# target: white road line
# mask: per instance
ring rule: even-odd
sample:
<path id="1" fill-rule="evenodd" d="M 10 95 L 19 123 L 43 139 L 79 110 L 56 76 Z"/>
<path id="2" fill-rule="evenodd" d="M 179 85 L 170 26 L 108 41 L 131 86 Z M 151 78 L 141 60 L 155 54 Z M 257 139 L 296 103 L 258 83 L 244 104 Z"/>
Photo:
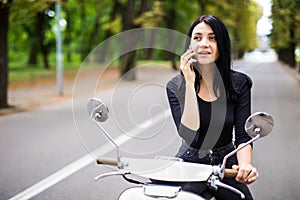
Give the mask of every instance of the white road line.
<path id="1" fill-rule="evenodd" d="M 8 200 L 26 200 L 31 198 L 42 192 L 47 189 L 66 178 L 95 161 L 95 158 L 91 155 L 97 155 L 101 156 L 113 150 L 114 148 L 110 142 L 108 142 L 91 153 L 84 156 L 51 175 L 21 192 Z M 157 124 L 161 121 L 169 117 L 171 112 L 168 108 L 166 110 L 155 116 L 150 120 L 143 121 L 139 126 L 128 131 L 128 135 L 123 134 L 114 140 L 118 145 L 122 145 L 132 139 L 132 136 L 137 136 L 147 129 Z M 144 128 L 138 128 L 142 126 Z"/>

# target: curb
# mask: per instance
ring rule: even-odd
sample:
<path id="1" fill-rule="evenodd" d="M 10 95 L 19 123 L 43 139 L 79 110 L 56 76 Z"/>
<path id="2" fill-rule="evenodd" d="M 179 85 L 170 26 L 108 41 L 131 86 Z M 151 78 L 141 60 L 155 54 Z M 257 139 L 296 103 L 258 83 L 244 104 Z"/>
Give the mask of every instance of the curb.
<path id="1" fill-rule="evenodd" d="M 300 73 L 298 73 L 298 67 L 296 67 L 292 68 L 292 67 L 278 60 L 279 61 L 277 61 L 285 72 L 286 72 L 294 79 L 298 82 L 299 85 L 300 83 Z"/>

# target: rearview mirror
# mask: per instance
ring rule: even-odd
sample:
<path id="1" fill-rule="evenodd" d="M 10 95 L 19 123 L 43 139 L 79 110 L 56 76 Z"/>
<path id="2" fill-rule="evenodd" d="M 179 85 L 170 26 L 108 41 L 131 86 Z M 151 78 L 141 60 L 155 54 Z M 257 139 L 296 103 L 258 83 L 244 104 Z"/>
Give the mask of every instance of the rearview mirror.
<path id="1" fill-rule="evenodd" d="M 91 118 L 96 121 L 99 122 L 103 122 L 107 120 L 108 119 L 108 115 L 109 111 L 106 105 L 99 99 L 95 98 L 91 98 L 88 102 L 87 106 L 88 112 L 89 113 Z"/>
<path id="2" fill-rule="evenodd" d="M 272 117 L 272 116 L 267 113 L 263 112 L 257 112 L 248 117 L 245 124 L 245 129 L 249 136 L 253 137 L 252 138 L 256 137 L 259 133 L 260 137 L 263 137 L 269 134 L 272 130 L 274 126 L 274 121 Z"/>

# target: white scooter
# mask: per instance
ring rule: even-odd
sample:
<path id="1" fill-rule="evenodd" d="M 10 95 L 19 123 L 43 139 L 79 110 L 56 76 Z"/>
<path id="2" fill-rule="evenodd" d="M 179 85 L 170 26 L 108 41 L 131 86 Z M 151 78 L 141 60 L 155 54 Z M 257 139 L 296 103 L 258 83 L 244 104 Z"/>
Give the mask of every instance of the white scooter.
<path id="1" fill-rule="evenodd" d="M 99 122 L 104 122 L 108 117 L 108 109 L 104 103 L 100 100 L 93 97 L 88 103 L 88 110 L 92 119 L 107 137 L 116 147 L 117 155 L 117 159 L 105 158 L 98 158 L 96 163 L 100 164 L 116 166 L 117 171 L 102 174 L 94 178 L 96 181 L 102 178 L 116 175 L 120 175 L 130 182 L 138 183 L 137 187 L 128 188 L 119 196 L 119 200 L 148 200 L 163 199 L 186 200 L 203 200 L 204 198 L 189 192 L 183 191 L 180 183 L 193 182 L 207 182 L 207 185 L 212 189 L 216 190 L 220 187 L 222 187 L 232 191 L 240 195 L 241 199 L 245 198 L 244 194 L 237 189 L 223 183 L 220 181 L 225 177 L 234 177 L 237 175 L 237 171 L 233 169 L 225 169 L 225 165 L 228 158 L 233 155 L 238 151 L 259 138 L 264 137 L 272 131 L 274 124 L 273 118 L 268 114 L 264 112 L 258 112 L 251 115 L 247 120 L 245 124 L 245 131 L 253 138 L 246 143 L 225 156 L 222 165 L 213 166 L 209 165 L 186 162 L 183 162 L 180 158 L 159 156 L 153 159 L 132 158 L 128 157 L 121 157 L 118 146 L 110 135 L 100 126 Z M 169 183 L 176 183 L 177 185 L 171 184 Z M 141 179 L 145 181 L 137 181 Z"/>

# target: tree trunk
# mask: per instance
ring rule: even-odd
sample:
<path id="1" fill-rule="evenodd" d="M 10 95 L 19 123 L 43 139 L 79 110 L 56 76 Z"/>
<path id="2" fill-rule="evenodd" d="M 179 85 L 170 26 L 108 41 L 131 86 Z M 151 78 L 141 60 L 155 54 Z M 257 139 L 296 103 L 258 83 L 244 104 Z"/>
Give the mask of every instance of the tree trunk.
<path id="1" fill-rule="evenodd" d="M 241 50 L 238 50 L 237 54 L 237 58 L 240 59 L 242 59 L 245 53 L 244 51 L 240 49 Z"/>
<path id="2" fill-rule="evenodd" d="M 146 48 L 145 50 L 144 48 L 143 55 L 143 59 L 148 60 L 154 59 L 154 50 L 156 49 L 152 48 Z M 156 34 L 156 30 L 154 29 L 155 30 L 151 30 L 147 31 L 151 34 L 146 38 L 148 39 L 145 44 L 146 46 L 150 46 L 154 43 L 155 43 Z"/>
<path id="3" fill-rule="evenodd" d="M 71 47 L 70 47 L 72 42 L 72 38 L 71 34 L 72 28 L 72 20 L 71 13 L 66 6 L 65 10 L 66 14 L 66 20 L 68 23 L 66 29 L 64 43 L 66 47 L 66 60 L 69 62 L 73 61 L 72 60 L 72 56 Z"/>
<path id="4" fill-rule="evenodd" d="M 0 98 L 0 109 L 9 107 L 8 102 L 8 51 L 8 38 L 7 38 L 9 27 L 9 4 L 12 2 L 10 1 L 11 2 L 4 5 L 0 1 L 0 48 Z"/>
<path id="5" fill-rule="evenodd" d="M 28 40 L 31 40 L 29 55 L 28 61 L 27 63 L 31 65 L 37 65 L 38 61 L 37 57 L 38 58 L 39 47 L 38 42 L 34 41 L 36 39 L 34 38 Z"/>
<path id="6" fill-rule="evenodd" d="M 291 46 L 290 48 L 286 49 L 279 49 L 277 53 L 278 53 L 278 59 L 282 61 L 292 67 L 295 67 L 295 58 L 294 51 Z"/>
<path id="7" fill-rule="evenodd" d="M 37 16 L 38 16 L 38 24 L 37 22 L 38 35 L 40 48 L 43 58 L 44 68 L 46 69 L 50 69 L 49 58 L 48 58 L 51 45 L 51 41 L 45 42 L 46 40 L 46 30 L 50 28 L 49 23 L 49 17 L 44 14 L 44 12 L 39 12 Z"/>
<path id="8" fill-rule="evenodd" d="M 178 43 L 174 41 L 176 41 L 176 39 L 174 36 L 174 34 L 170 34 L 166 39 L 167 41 L 168 47 L 167 47 L 169 51 L 166 51 L 166 57 L 171 63 L 171 65 L 172 69 L 177 70 L 176 61 L 176 57 L 177 57 L 176 52 L 175 54 Z M 170 10 L 168 10 L 168 12 L 166 16 L 166 24 L 168 25 L 167 29 L 168 28 L 172 30 L 175 30 L 176 24 L 177 13 L 176 12 L 177 8 L 174 6 L 176 1 L 174 1 L 170 8 Z M 200 2 L 198 2 L 199 4 L 199 8 L 200 6 Z"/>
<path id="9" fill-rule="evenodd" d="M 131 51 L 122 56 L 121 57 L 120 59 L 122 64 L 121 65 L 120 71 L 121 73 L 122 79 L 128 81 L 136 80 L 135 64 L 136 56 L 136 51 Z"/>
<path id="10" fill-rule="evenodd" d="M 136 67 L 136 60 L 137 54 L 136 49 L 140 38 L 141 38 L 142 33 L 141 31 L 132 32 L 129 38 L 126 38 L 126 41 L 122 41 L 121 44 L 121 51 L 123 55 L 120 58 L 120 73 L 122 77 L 124 80 L 131 81 L 136 80 L 136 72 L 134 68 Z"/>
<path id="11" fill-rule="evenodd" d="M 42 16 L 40 16 L 44 13 L 37 13 L 34 20 L 34 25 L 31 27 L 25 27 L 25 28 L 30 36 L 29 39 L 30 46 L 29 55 L 28 64 L 32 65 L 36 65 L 38 62 L 38 54 L 41 50 L 41 40 L 42 35 L 41 31 L 42 27 Z"/>
<path id="12" fill-rule="evenodd" d="M 120 59 L 120 69 L 121 75 L 125 80 L 132 81 L 136 79 L 135 70 L 130 70 L 135 67 L 136 51 L 135 53 L 135 50 L 121 56 Z M 124 31 L 136 28 L 134 24 L 135 2 L 135 0 L 128 0 L 126 6 L 122 5 L 121 11 L 122 19 L 122 30 Z M 128 48 L 128 45 L 135 45 L 133 44 L 137 42 L 137 40 L 132 40 L 132 38 L 128 38 L 128 40 L 121 44 L 122 46 L 122 52 L 126 52 L 126 48 Z"/>
<path id="13" fill-rule="evenodd" d="M 48 50 L 49 52 L 47 45 L 42 45 L 42 49 L 41 47 L 43 57 L 44 67 L 46 69 L 50 69 L 50 66 L 48 57 L 49 53 Z"/>
<path id="14" fill-rule="evenodd" d="M 206 14 L 207 10 L 207 1 L 199 0 L 198 1 L 198 3 L 199 13 Z"/>
<path id="15" fill-rule="evenodd" d="M 79 0 L 79 4 L 80 4 L 82 9 L 80 9 L 80 26 L 83 27 L 85 26 L 86 20 L 86 14 L 84 0 Z M 83 61 L 85 60 L 87 55 L 86 56 L 85 47 L 86 38 L 84 37 L 83 36 L 80 49 L 81 59 Z M 80 31 L 76 34 L 82 34 L 81 30 L 78 30 Z"/>
<path id="16" fill-rule="evenodd" d="M 106 40 L 104 43 L 102 43 L 100 50 L 99 48 L 99 53 L 97 53 L 99 56 L 98 61 L 99 63 L 104 62 L 110 49 L 109 46 L 110 48 L 109 40 L 107 40 L 106 39 L 110 38 L 113 34 L 113 32 L 109 29 L 105 31 L 104 35 L 103 40 Z M 118 0 L 114 0 L 113 3 L 112 9 L 109 16 L 109 21 L 114 21 L 116 19 L 117 15 L 120 11 L 121 7 L 119 6 L 121 6 Z"/>
<path id="17" fill-rule="evenodd" d="M 94 20 L 94 23 L 92 31 L 91 31 L 87 42 L 85 46 L 85 50 L 84 51 L 86 56 L 88 56 L 88 55 L 95 46 L 100 42 L 99 37 L 100 39 L 100 29 L 101 25 L 99 21 L 99 20 L 101 17 L 101 12 L 98 8 L 97 10 L 97 13 Z M 95 61 L 97 62 L 99 60 L 96 56 Z"/>
<path id="18" fill-rule="evenodd" d="M 45 69 L 49 69 L 50 68 L 49 59 L 48 59 L 51 43 L 51 41 L 47 43 L 45 43 L 45 37 L 46 37 L 45 33 L 47 28 L 49 28 L 48 23 L 49 25 L 49 18 L 45 15 L 43 11 L 39 12 L 37 12 L 35 17 L 35 21 L 32 27 L 28 27 L 24 26 L 24 28 L 30 36 L 29 39 L 30 46 L 28 64 L 33 65 L 39 64 L 38 63 L 38 54 L 41 53 L 42 55 L 44 67 Z"/>
<path id="19" fill-rule="evenodd" d="M 135 10 L 136 5 L 136 1 L 134 0 L 127 0 L 127 5 L 122 7 L 121 9 L 122 21 L 122 30 L 124 31 L 136 28 L 138 28 L 138 26 L 134 24 L 134 19 L 136 15 L 140 15 L 149 10 L 150 9 L 151 1 L 147 0 L 142 0 L 138 11 Z M 135 80 L 136 78 L 135 71 L 133 68 L 135 67 L 136 55 L 136 50 L 134 50 L 122 56 L 121 61 L 120 70 L 121 68 L 121 76 L 123 76 L 128 80 Z M 132 36 L 129 39 L 131 43 L 129 43 L 132 47 L 136 47 L 139 41 L 140 35 L 140 33 L 137 33 L 137 35 Z M 128 45 L 128 40 L 126 42 Z M 129 73 L 128 75 L 125 73 Z"/>

